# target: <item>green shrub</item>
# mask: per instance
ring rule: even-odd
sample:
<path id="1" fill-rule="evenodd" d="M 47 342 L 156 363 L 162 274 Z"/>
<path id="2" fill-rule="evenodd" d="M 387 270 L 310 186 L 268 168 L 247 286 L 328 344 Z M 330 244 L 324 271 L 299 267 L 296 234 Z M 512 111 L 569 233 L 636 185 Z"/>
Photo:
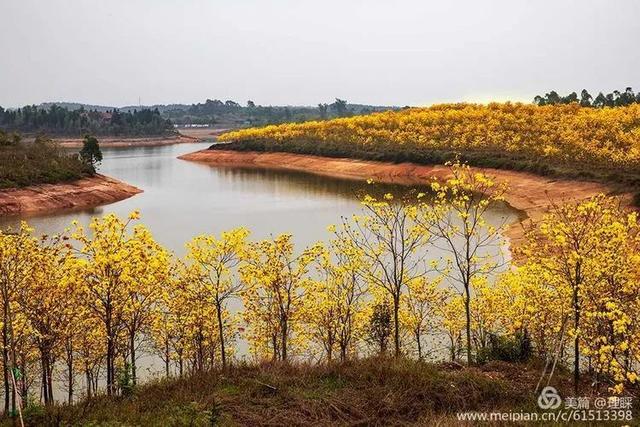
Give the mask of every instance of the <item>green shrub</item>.
<path id="1" fill-rule="evenodd" d="M 78 179 L 95 173 L 93 165 L 83 162 L 77 154 L 64 150 L 51 141 L 40 136 L 32 142 L 23 141 L 17 134 L 8 135 L 0 130 L 0 188 L 10 188 L 21 187 L 38 184 L 50 184 Z"/>
<path id="2" fill-rule="evenodd" d="M 520 362 L 524 362 L 530 359 L 532 352 L 530 337 L 526 331 L 517 333 L 515 336 L 501 336 L 493 334 L 489 335 L 489 343 L 486 347 L 482 348 L 477 352 L 476 361 L 481 364 L 491 361 Z"/>

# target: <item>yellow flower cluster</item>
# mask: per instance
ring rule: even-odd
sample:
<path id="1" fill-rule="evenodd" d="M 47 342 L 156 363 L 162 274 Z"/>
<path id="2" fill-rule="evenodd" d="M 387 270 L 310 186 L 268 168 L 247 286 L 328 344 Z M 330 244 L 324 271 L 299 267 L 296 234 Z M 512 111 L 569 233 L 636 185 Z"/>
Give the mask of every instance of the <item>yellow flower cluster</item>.
<path id="1" fill-rule="evenodd" d="M 285 149 L 292 144 L 305 143 L 304 147 L 310 150 L 315 144 L 339 145 L 346 150 L 350 147 L 374 152 L 379 150 L 390 151 L 396 150 L 411 154 L 435 150 L 467 152 L 485 152 L 495 155 L 507 154 L 511 157 L 532 160 L 545 158 L 558 163 L 604 166 L 607 162 L 618 168 L 628 169 L 640 167 L 640 105 L 636 104 L 625 107 L 595 109 L 581 107 L 577 104 L 540 106 L 517 103 L 492 103 L 487 105 L 469 104 L 446 104 L 337 119 L 245 129 L 228 132 L 220 137 L 220 141 L 263 141 L 273 149 Z"/>

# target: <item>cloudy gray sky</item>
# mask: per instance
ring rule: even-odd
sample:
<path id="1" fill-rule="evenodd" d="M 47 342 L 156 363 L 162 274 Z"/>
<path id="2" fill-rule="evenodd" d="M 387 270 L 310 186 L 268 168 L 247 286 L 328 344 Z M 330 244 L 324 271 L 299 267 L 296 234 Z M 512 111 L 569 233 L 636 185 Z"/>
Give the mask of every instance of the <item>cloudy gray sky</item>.
<path id="1" fill-rule="evenodd" d="M 340 97 L 353 102 L 390 105 L 423 105 L 445 101 L 530 100 L 535 94 L 553 89 L 564 92 L 582 89 L 609 91 L 629 85 L 640 87 L 640 1 L 634 0 L 321 0 L 0 0 L 0 106 L 15 106 L 46 101 L 74 101 L 107 105 L 115 105 L 164 103 L 193 103 L 209 98 L 232 99 L 243 103 L 250 99 L 260 104 L 314 104 Z"/>

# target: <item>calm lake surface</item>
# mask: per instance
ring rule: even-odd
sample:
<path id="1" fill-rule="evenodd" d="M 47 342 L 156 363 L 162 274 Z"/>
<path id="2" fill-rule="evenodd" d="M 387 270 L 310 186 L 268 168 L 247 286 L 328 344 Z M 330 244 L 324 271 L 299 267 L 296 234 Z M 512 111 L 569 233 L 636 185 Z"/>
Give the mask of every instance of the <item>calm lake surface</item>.
<path id="1" fill-rule="evenodd" d="M 148 147 L 103 148 L 104 159 L 99 172 L 136 186 L 145 192 L 123 201 L 95 208 L 71 211 L 57 211 L 50 214 L 19 218 L 15 217 L 0 218 L 0 227 L 17 226 L 23 218 L 40 233 L 52 234 L 61 232 L 75 219 L 86 225 L 93 217 L 113 212 L 125 218 L 134 209 L 141 211 L 141 222 L 148 226 L 158 241 L 179 255 L 184 255 L 184 244 L 194 236 L 204 233 L 216 233 L 240 226 L 249 227 L 255 240 L 286 232 L 293 233 L 297 245 L 303 246 L 328 237 L 326 226 L 339 222 L 341 216 L 348 216 L 361 211 L 357 195 L 372 189 L 370 185 L 363 182 L 331 178 L 298 172 L 238 168 L 216 167 L 175 159 L 179 155 L 207 148 L 210 143 Z M 510 222 L 516 220 L 518 213 L 506 206 L 495 206 L 490 213 L 490 222 L 500 223 L 504 217 Z M 379 191 L 401 192 L 407 190 L 404 186 L 380 186 Z"/>
<path id="2" fill-rule="evenodd" d="M 24 218 L 0 218 L 0 227 L 19 226 L 20 220 L 24 219 L 40 233 L 52 234 L 62 232 L 75 219 L 87 225 L 92 217 L 114 212 L 122 217 L 137 209 L 141 211 L 141 222 L 148 226 L 157 240 L 178 255 L 184 255 L 186 242 L 195 236 L 204 233 L 216 233 L 243 225 L 251 230 L 253 239 L 259 239 L 285 232 L 292 233 L 299 249 L 316 241 L 328 239 L 327 225 L 339 223 L 341 216 L 350 216 L 361 211 L 357 195 L 373 188 L 367 183 L 296 172 L 235 168 L 219 168 L 176 159 L 179 155 L 207 148 L 210 143 L 153 147 L 103 148 L 104 158 L 100 172 L 136 186 L 144 192 L 126 200 L 97 208 L 73 211 L 59 211 L 48 214 Z M 142 350 L 138 366 L 141 379 L 161 373 L 164 367 L 159 359 Z M 487 219 L 494 224 L 516 221 L 518 213 L 506 205 L 498 205 L 491 208 Z M 408 190 L 405 186 L 379 186 L 378 191 L 400 193 Z M 246 343 L 238 342 L 239 357 L 246 351 Z M 65 393 L 56 386 L 56 398 L 63 399 Z M 83 381 L 80 377 L 79 385 L 81 390 Z"/>

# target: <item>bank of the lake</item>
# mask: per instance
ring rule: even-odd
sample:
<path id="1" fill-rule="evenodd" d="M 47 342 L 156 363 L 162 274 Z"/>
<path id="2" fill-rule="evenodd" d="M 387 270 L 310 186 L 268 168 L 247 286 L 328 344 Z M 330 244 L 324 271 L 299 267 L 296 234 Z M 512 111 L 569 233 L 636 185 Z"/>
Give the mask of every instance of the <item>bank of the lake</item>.
<path id="1" fill-rule="evenodd" d="M 220 134 L 232 130 L 228 128 L 180 128 L 176 133 L 162 136 L 146 136 L 136 137 L 114 136 L 97 136 L 102 148 L 152 147 L 163 146 L 177 144 L 207 142 L 214 142 Z M 64 148 L 81 148 L 83 145 L 84 138 L 80 137 L 54 137 L 51 139 Z"/>
<path id="2" fill-rule="evenodd" d="M 41 213 L 48 213 L 59 210 L 88 208 L 120 201 L 142 192 L 139 188 L 107 176 L 96 174 L 96 175 L 72 181 L 53 184 L 43 184 L 17 188 L 0 190 L 0 215 L 6 216 L 29 215 Z"/>
<path id="3" fill-rule="evenodd" d="M 334 158 L 277 152 L 246 152 L 216 149 L 218 150 L 204 150 L 179 156 L 184 160 L 219 166 L 260 168 L 302 171 L 315 174 L 340 178 L 360 180 L 372 179 L 382 183 L 412 185 L 426 184 L 433 179 L 446 179 L 450 173 L 449 167 L 441 165 L 425 165 L 410 163 L 393 163 L 358 160 L 346 158 Z M 509 183 L 509 188 L 505 196 L 507 203 L 524 214 L 523 219 L 539 219 L 553 202 L 584 200 L 600 193 L 611 194 L 613 189 L 602 183 L 546 177 L 524 172 L 486 168 L 472 168 L 497 179 Z M 506 233 L 513 243 L 522 237 L 522 223 L 513 223 Z M 627 202 L 631 200 L 631 194 L 622 194 L 623 199 Z"/>
<path id="4" fill-rule="evenodd" d="M 187 143 L 198 142 L 198 140 L 192 137 L 180 134 L 172 134 L 172 135 L 152 137 L 116 137 L 118 136 L 97 137 L 102 148 L 111 147 L 117 148 L 130 147 L 151 147 L 169 145 L 183 143 Z M 51 139 L 63 148 L 82 148 L 84 139 L 80 137 L 55 137 Z"/>

